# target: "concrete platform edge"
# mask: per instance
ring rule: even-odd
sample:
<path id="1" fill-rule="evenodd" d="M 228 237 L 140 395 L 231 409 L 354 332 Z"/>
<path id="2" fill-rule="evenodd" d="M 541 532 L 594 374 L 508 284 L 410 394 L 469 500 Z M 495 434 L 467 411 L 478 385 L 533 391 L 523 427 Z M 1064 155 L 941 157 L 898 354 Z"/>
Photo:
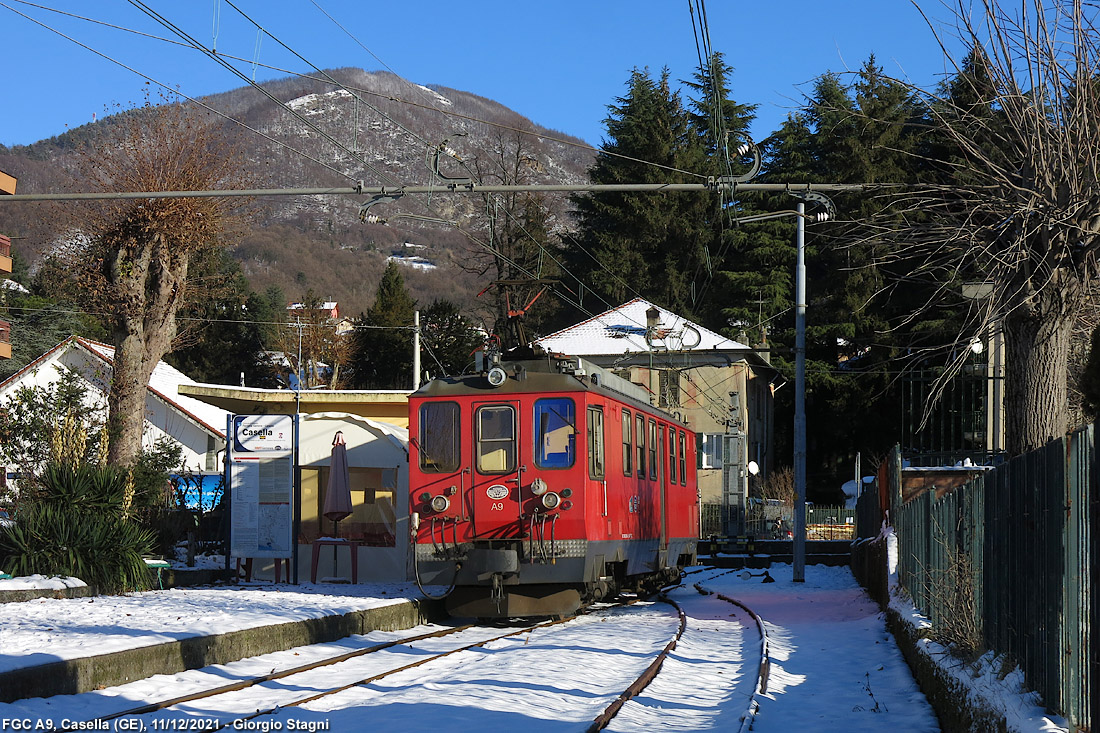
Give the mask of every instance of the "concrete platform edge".
<path id="1" fill-rule="evenodd" d="M 59 589 L 28 589 L 0 591 L 0 603 L 23 602 L 44 598 L 57 599 L 66 599 L 90 597 L 98 594 L 95 588 L 91 586 L 81 586 Z"/>
<path id="2" fill-rule="evenodd" d="M 80 693 L 123 684 L 158 674 L 173 674 L 210 665 L 227 663 L 250 657 L 314 643 L 330 642 L 355 634 L 364 634 L 373 630 L 398 630 L 447 617 L 441 603 L 419 599 L 338 615 L 295 621 L 214 635 L 190 638 L 107 654 L 60 661 L 0 672 L 0 703 L 28 698 Z"/>

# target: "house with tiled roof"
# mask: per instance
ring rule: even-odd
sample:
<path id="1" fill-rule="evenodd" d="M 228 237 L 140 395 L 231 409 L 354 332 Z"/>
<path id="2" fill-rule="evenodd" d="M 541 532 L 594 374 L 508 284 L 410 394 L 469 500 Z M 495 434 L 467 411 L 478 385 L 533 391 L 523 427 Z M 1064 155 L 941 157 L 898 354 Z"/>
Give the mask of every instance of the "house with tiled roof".
<path id="1" fill-rule="evenodd" d="M 729 529 L 729 522 L 713 519 L 724 508 L 734 514 L 744 509 L 750 481 L 763 481 L 773 465 L 774 390 L 783 381 L 762 352 L 730 339 L 639 297 L 622 305 L 535 341 L 544 351 L 579 357 L 618 374 L 648 391 L 652 403 L 680 416 L 697 433 L 699 450 L 697 462 L 702 504 L 713 507 L 711 519 L 724 531 Z"/>
<path id="2" fill-rule="evenodd" d="M 224 450 L 228 411 L 178 393 L 179 385 L 196 383 L 162 360 L 155 368 L 148 384 L 145 405 L 143 447 L 152 447 L 160 438 L 167 438 L 179 445 L 186 468 L 205 475 L 221 474 L 220 451 Z M 0 404 L 22 387 L 33 387 L 55 384 L 65 372 L 79 376 L 87 387 L 86 401 L 106 418 L 107 400 L 113 368 L 114 348 L 110 345 L 77 336 L 72 336 L 51 349 L 0 384 Z"/>

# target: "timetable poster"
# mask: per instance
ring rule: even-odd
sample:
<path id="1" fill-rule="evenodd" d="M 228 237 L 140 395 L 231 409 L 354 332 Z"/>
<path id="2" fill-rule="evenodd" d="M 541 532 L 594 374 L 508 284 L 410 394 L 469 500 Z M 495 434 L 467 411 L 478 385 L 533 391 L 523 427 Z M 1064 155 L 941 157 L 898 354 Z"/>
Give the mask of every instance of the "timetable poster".
<path id="1" fill-rule="evenodd" d="M 287 415 L 236 415 L 230 419 L 231 445 L 229 465 L 231 494 L 231 556 L 246 558 L 289 558 L 293 552 L 294 442 L 294 417 Z"/>

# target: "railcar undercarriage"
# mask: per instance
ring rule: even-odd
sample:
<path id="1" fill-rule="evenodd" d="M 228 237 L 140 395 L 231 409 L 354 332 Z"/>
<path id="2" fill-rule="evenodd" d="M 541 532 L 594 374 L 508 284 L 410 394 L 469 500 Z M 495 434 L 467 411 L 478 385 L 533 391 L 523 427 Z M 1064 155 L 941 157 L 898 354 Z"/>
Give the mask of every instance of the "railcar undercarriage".
<path id="1" fill-rule="evenodd" d="M 418 574 L 426 583 L 452 585 L 444 599 L 447 611 L 454 617 L 492 619 L 533 616 L 564 617 L 593 603 L 612 599 L 623 593 L 649 595 L 679 579 L 681 568 L 694 562 L 694 543 L 678 548 L 686 551 L 673 554 L 674 561 L 659 568 L 653 558 L 666 555 L 639 543 L 611 548 L 583 541 L 561 542 L 556 552 L 549 557 L 543 552 L 531 552 L 530 544 L 517 542 L 467 543 L 450 546 L 444 554 L 441 547 L 419 546 L 417 554 Z"/>

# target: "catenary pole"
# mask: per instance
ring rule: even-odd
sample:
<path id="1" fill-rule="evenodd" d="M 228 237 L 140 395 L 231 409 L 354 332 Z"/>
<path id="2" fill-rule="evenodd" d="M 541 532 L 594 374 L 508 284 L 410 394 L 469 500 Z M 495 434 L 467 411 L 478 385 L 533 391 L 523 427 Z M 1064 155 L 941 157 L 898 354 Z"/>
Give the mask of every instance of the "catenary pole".
<path id="1" fill-rule="evenodd" d="M 805 582 L 806 531 L 805 514 L 806 484 L 806 437 L 805 390 L 806 284 L 805 253 L 805 203 L 799 202 L 797 207 L 795 296 L 796 300 L 795 321 L 796 332 L 795 353 L 795 374 L 794 461 L 794 480 L 796 492 L 793 546 L 793 582 Z"/>
<path id="2" fill-rule="evenodd" d="M 421 361 L 420 353 L 421 343 L 420 320 L 420 311 L 414 311 L 413 328 L 413 342 L 412 389 L 414 392 L 419 389 L 420 385 Z"/>

